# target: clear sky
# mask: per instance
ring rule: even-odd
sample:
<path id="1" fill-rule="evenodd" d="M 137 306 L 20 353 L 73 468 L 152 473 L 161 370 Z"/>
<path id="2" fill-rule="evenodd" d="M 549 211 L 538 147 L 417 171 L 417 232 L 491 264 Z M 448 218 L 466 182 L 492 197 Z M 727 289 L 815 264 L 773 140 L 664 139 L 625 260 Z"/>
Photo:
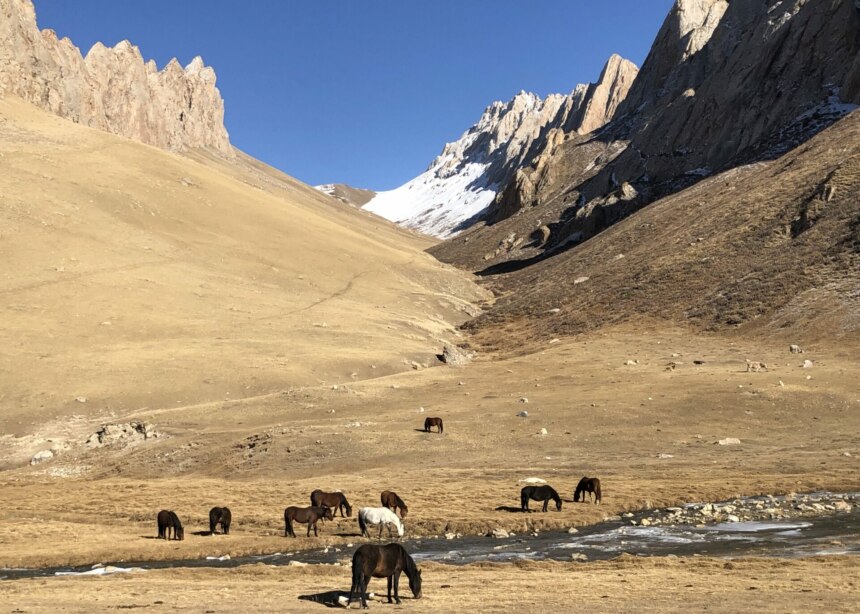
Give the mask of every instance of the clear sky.
<path id="1" fill-rule="evenodd" d="M 310 184 L 342 182 L 378 190 L 394 188 L 423 171 L 447 141 L 454 140 L 478 119 L 484 108 L 494 100 L 508 100 L 522 89 L 542 95 L 569 92 L 577 83 L 595 81 L 608 56 L 616 52 L 640 65 L 674 0 L 34 0 L 40 25 L 67 36 L 85 52 L 98 40 L 110 46 L 126 38 L 138 46 L 146 59 L 155 59 L 160 69 L 174 55 L 184 66 L 197 54 L 215 68 L 226 107 L 226 124 L 234 145 Z"/>

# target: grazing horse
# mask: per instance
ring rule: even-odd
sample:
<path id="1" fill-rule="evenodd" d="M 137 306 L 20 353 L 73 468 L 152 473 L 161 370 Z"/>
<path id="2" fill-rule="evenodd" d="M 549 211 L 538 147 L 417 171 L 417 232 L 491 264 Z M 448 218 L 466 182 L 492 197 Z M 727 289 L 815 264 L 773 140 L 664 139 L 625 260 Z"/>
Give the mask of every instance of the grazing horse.
<path id="1" fill-rule="evenodd" d="M 583 477 L 579 482 L 574 493 L 574 502 L 579 502 L 581 495 L 583 503 L 585 498 L 585 493 L 589 493 L 589 500 L 592 501 L 592 493 L 595 497 L 595 503 L 598 504 L 601 502 L 601 489 L 600 480 L 596 478 Z"/>
<path id="2" fill-rule="evenodd" d="M 393 491 L 383 491 L 381 494 L 381 500 L 382 506 L 390 509 L 396 512 L 399 510 L 401 518 L 405 519 L 408 513 L 408 509 L 404 501 Z"/>
<path id="3" fill-rule="evenodd" d="M 330 507 L 335 511 L 335 515 L 339 509 L 342 517 L 352 516 L 352 508 L 343 493 L 339 492 L 328 493 L 318 489 L 311 492 L 311 504 L 315 507 Z M 344 507 L 347 512 L 344 514 Z"/>
<path id="4" fill-rule="evenodd" d="M 357 549 L 353 556 L 352 563 L 352 582 L 349 599 L 346 606 L 348 609 L 356 592 L 362 608 L 367 610 L 366 591 L 371 577 L 381 578 L 386 576 L 388 583 L 388 603 L 401 603 L 399 596 L 399 580 L 401 572 L 405 572 L 409 581 L 409 586 L 415 599 L 420 599 L 422 595 L 422 586 L 421 572 L 412 558 L 400 544 L 393 543 L 385 545 L 364 544 Z"/>
<path id="5" fill-rule="evenodd" d="M 437 417 L 429 417 L 425 419 L 424 428 L 424 432 L 431 432 L 431 427 L 438 427 L 438 431 L 440 434 L 443 433 L 443 422 L 441 418 Z"/>
<path id="6" fill-rule="evenodd" d="M 228 535 L 232 517 L 230 509 L 226 507 L 213 507 L 209 513 L 210 535 L 214 535 L 216 531 L 216 527 L 220 524 L 222 534 Z"/>
<path id="7" fill-rule="evenodd" d="M 375 525 L 379 524 L 379 538 L 382 538 L 383 527 L 388 526 L 389 538 L 391 535 L 391 525 L 395 525 L 399 537 L 404 536 L 404 527 L 400 519 L 394 512 L 386 507 L 373 508 L 369 507 L 365 507 L 360 509 L 358 513 L 358 521 L 362 536 L 370 537 L 367 527 L 368 524 Z"/>
<path id="8" fill-rule="evenodd" d="M 550 485 L 541 485 L 539 486 L 527 486 L 521 489 L 521 510 L 525 512 L 529 511 L 529 500 L 543 501 L 542 511 L 547 512 L 549 499 L 555 500 L 557 510 L 561 512 L 562 506 L 562 501 L 557 492 Z"/>
<path id="9" fill-rule="evenodd" d="M 325 507 L 310 507 L 302 508 L 291 506 L 285 509 L 284 517 L 285 519 L 285 537 L 288 536 L 296 537 L 292 522 L 308 523 L 307 536 L 308 538 L 312 527 L 316 538 L 318 536 L 317 521 L 321 518 L 328 520 L 333 520 L 333 514 L 331 508 Z"/>
<path id="10" fill-rule="evenodd" d="M 172 540 L 184 540 L 184 529 L 178 517 L 173 511 L 161 510 L 157 516 L 158 537 L 168 540 L 171 539 L 170 533 L 172 528 L 173 534 Z"/>

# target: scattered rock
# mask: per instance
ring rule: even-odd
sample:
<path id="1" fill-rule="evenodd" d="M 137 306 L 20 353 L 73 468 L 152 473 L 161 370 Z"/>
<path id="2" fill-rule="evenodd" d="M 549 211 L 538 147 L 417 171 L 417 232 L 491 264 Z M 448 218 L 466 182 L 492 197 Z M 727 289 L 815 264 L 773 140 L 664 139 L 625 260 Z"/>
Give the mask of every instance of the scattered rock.
<path id="1" fill-rule="evenodd" d="M 42 450 L 33 456 L 30 461 L 30 465 L 36 465 L 49 460 L 54 457 L 54 452 L 50 450 Z"/>
<path id="2" fill-rule="evenodd" d="M 574 280 L 574 285 L 578 285 L 585 282 L 589 281 L 590 278 L 586 276 L 582 276 L 575 279 Z"/>
<path id="3" fill-rule="evenodd" d="M 803 350 L 799 345 L 793 344 L 791 345 L 790 346 L 790 352 L 793 354 L 799 354 L 803 353 Z"/>
<path id="4" fill-rule="evenodd" d="M 736 515 L 730 514 L 726 516 L 726 521 L 731 523 L 735 523 L 740 522 L 740 518 Z"/>
<path id="5" fill-rule="evenodd" d="M 643 518 L 640 522 L 640 526 L 644 526 L 646 527 L 651 525 L 651 521 L 647 518 Z"/>
<path id="6" fill-rule="evenodd" d="M 721 446 L 732 445 L 738 445 L 742 442 L 737 438 L 726 438 L 717 441 L 716 443 Z"/>
<path id="7" fill-rule="evenodd" d="M 560 339 L 556 338 L 555 338 L 551 340 L 550 339 L 549 344 L 555 344 L 560 343 Z"/>
<path id="8" fill-rule="evenodd" d="M 802 368 L 807 369 L 811 368 L 813 367 L 813 363 L 812 361 L 807 359 L 807 361 L 806 359 L 802 365 Z"/>
<path id="9" fill-rule="evenodd" d="M 524 411 L 520 411 L 517 415 L 519 417 L 525 418 L 529 417 L 529 415 L 528 411 L 522 410 Z"/>
<path id="10" fill-rule="evenodd" d="M 669 459 L 674 458 L 674 455 L 665 453 L 659 453 L 657 456 L 658 459 Z"/>
<path id="11" fill-rule="evenodd" d="M 474 354 L 466 351 L 453 344 L 445 344 L 441 357 L 443 362 L 451 366 L 464 366 L 473 360 Z"/>
<path id="12" fill-rule="evenodd" d="M 575 553 L 571 555 L 571 560 L 573 561 L 586 562 L 588 559 L 587 555 L 583 553 Z"/>
<path id="13" fill-rule="evenodd" d="M 540 432 L 538 433 L 542 436 L 546 436 L 548 433 L 547 429 L 545 428 L 541 428 Z"/>
<path id="14" fill-rule="evenodd" d="M 639 361 L 637 360 L 628 360 L 625 362 L 625 366 L 635 366 L 639 364 Z"/>
<path id="15" fill-rule="evenodd" d="M 519 400 L 520 404 L 521 403 L 527 404 L 529 402 L 528 398 L 524 397 L 521 397 Z"/>
<path id="16" fill-rule="evenodd" d="M 445 533 L 445 538 L 448 540 L 452 540 L 456 538 L 457 536 L 456 534 L 452 532 L 447 532 L 449 533 Z"/>
<path id="17" fill-rule="evenodd" d="M 852 511 L 852 505 L 845 501 L 837 501 L 832 505 L 836 511 Z"/>
<path id="18" fill-rule="evenodd" d="M 304 567 L 308 566 L 308 563 L 306 563 L 294 560 L 291 560 L 288 564 L 288 566 L 299 567 Z"/>
<path id="19" fill-rule="evenodd" d="M 768 370 L 767 364 L 762 362 L 752 361 L 746 360 L 746 372 L 762 372 Z"/>
<path id="20" fill-rule="evenodd" d="M 567 532 L 570 534 L 575 534 L 579 533 L 578 529 L 574 527 L 570 527 Z"/>
<path id="21" fill-rule="evenodd" d="M 75 401 L 79 403 L 85 403 L 87 402 L 87 398 L 82 396 L 79 396 L 75 398 Z"/>
<path id="22" fill-rule="evenodd" d="M 496 527 L 498 528 L 493 529 L 490 535 L 495 538 L 500 539 L 509 538 L 509 533 L 504 529 L 500 528 Z"/>

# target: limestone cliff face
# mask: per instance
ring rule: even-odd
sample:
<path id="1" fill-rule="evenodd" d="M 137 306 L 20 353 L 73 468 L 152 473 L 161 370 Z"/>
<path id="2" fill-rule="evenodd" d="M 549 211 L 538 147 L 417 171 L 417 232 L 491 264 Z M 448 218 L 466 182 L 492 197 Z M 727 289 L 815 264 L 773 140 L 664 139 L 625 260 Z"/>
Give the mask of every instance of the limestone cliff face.
<path id="1" fill-rule="evenodd" d="M 166 149 L 177 150 L 203 147 L 231 157 L 233 152 L 224 123 L 224 104 L 216 85 L 216 75 L 198 56 L 184 69 L 174 59 L 160 72 L 153 61 L 145 62 L 138 48 L 126 40 L 109 49 L 98 42 L 84 57 L 68 38 L 59 39 L 52 30 L 39 30 L 32 0 L 0 0 L 0 93 L 7 92 L 16 95 L 41 108 L 76 122 Z"/>
<path id="2" fill-rule="evenodd" d="M 505 259 L 529 258 L 583 241 L 652 202 L 691 185 L 708 176 L 748 163 L 777 158 L 839 120 L 860 103 L 860 9 L 854 0 L 677 0 L 626 98 L 619 104 L 612 121 L 592 138 L 570 138 L 553 150 L 542 151 L 502 189 L 496 219 L 507 223 L 477 230 L 466 251 L 464 246 L 444 245 L 433 250 L 440 258 L 476 268 Z M 513 233 L 526 237 L 542 227 L 540 242 L 525 242 L 521 250 L 496 250 Z"/>
<path id="3" fill-rule="evenodd" d="M 493 204 L 501 188 L 518 178 L 520 169 L 536 163 L 571 136 L 598 130 L 612 118 L 634 81 L 638 68 L 633 64 L 617 55 L 610 58 L 597 83 L 577 85 L 569 95 L 552 94 L 543 99 L 533 93 L 521 92 L 508 102 L 495 102 L 486 108 L 479 121 L 456 141 L 447 144 L 425 172 L 397 189 L 377 194 L 365 208 L 391 220 L 427 233 L 445 237 L 457 233 L 480 220 L 504 216 L 505 208 Z"/>

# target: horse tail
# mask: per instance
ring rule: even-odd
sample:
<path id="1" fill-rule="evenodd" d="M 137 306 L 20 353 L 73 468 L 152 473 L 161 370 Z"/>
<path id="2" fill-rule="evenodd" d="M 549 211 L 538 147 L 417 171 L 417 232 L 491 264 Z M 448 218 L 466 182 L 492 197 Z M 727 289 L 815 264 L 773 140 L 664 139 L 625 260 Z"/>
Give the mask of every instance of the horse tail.
<path id="1" fill-rule="evenodd" d="M 353 596 L 357 591 L 359 602 L 363 596 L 361 595 L 363 584 L 363 555 L 360 550 L 357 550 L 352 559 L 352 581 L 348 603 L 352 603 Z"/>
<path id="2" fill-rule="evenodd" d="M 363 511 L 360 510 L 358 516 L 358 522 L 362 536 L 369 536 L 366 523 L 365 517 Z"/>

